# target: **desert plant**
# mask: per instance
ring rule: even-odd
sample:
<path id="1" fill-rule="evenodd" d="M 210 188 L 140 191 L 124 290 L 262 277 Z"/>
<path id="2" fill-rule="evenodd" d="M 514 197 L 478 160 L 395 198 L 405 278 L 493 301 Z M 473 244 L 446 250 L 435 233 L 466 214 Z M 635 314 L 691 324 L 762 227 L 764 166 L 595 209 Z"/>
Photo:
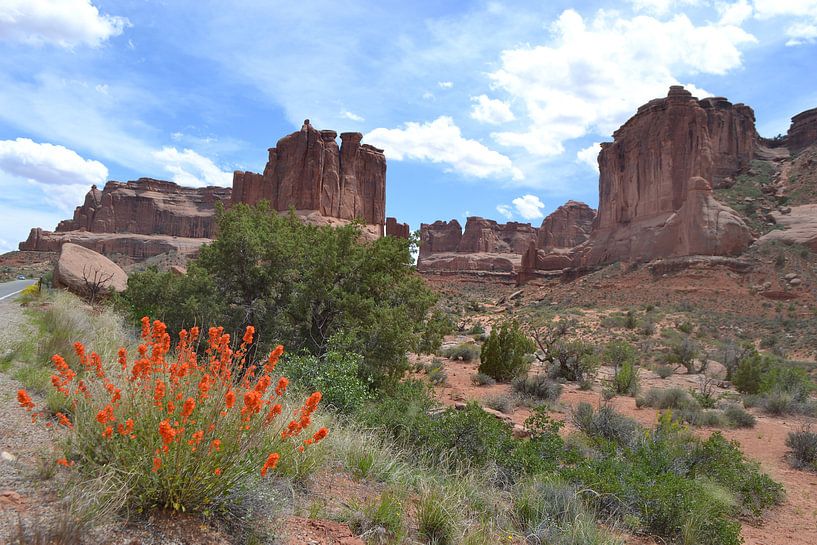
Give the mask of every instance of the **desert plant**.
<path id="1" fill-rule="evenodd" d="M 534 349 L 534 344 L 520 329 L 518 322 L 513 321 L 504 323 L 497 328 L 492 329 L 490 336 L 483 346 L 480 361 L 479 372 L 487 374 L 500 382 L 509 380 L 526 372 L 530 365 L 531 360 L 530 355 Z"/>
<path id="2" fill-rule="evenodd" d="M 612 380 L 613 385 L 613 389 L 616 393 L 635 397 L 639 390 L 639 371 L 632 361 L 627 361 L 618 368 Z"/>
<path id="3" fill-rule="evenodd" d="M 507 395 L 501 395 L 489 397 L 484 400 L 485 406 L 503 413 L 508 414 L 512 413 L 516 406 L 516 400 L 513 396 L 505 394 Z"/>
<path id="4" fill-rule="evenodd" d="M 453 545 L 455 541 L 456 523 L 453 514 L 447 509 L 448 501 L 437 492 L 427 492 L 422 495 L 417 502 L 416 509 L 418 532 L 429 545 Z"/>
<path id="5" fill-rule="evenodd" d="M 512 386 L 513 390 L 521 394 L 527 395 L 548 402 L 556 402 L 561 394 L 564 386 L 550 379 L 547 375 L 539 373 L 530 375 L 516 377 L 512 382 Z"/>
<path id="6" fill-rule="evenodd" d="M 599 360 L 595 353 L 594 346 L 582 340 L 573 340 L 558 342 L 552 350 L 555 365 L 550 370 L 554 377 L 571 381 L 592 383 L 592 379 L 599 367 Z"/>
<path id="7" fill-rule="evenodd" d="M 665 379 L 673 375 L 674 371 L 673 372 L 673 367 L 669 365 L 660 364 L 655 366 L 654 371 L 661 379 Z"/>
<path id="8" fill-rule="evenodd" d="M 491 377 L 487 374 L 478 372 L 471 376 L 471 381 L 474 385 L 481 386 L 488 386 L 496 384 L 496 380 Z"/>
<path id="9" fill-rule="evenodd" d="M 650 388 L 643 397 L 637 399 L 637 406 L 647 406 L 662 410 L 669 409 L 687 409 L 691 407 L 697 407 L 698 405 L 688 392 L 678 387 L 673 387 L 668 389 L 654 388 Z"/>
<path id="10" fill-rule="evenodd" d="M 683 366 L 689 374 L 703 373 L 706 369 L 707 363 L 706 357 L 701 361 L 699 366 L 696 366 L 696 359 L 698 358 L 700 350 L 698 346 L 689 336 L 685 336 L 684 338 L 671 344 L 667 356 L 667 363 L 675 365 Z"/>
<path id="11" fill-rule="evenodd" d="M 243 377 L 235 373 L 243 369 L 255 330 L 248 326 L 239 347 L 230 347 L 230 337 L 220 328 L 210 328 L 202 358 L 195 351 L 199 330 L 181 331 L 174 358 L 170 357 L 171 342 L 164 323 L 142 318 L 142 343 L 132 364 L 125 348 L 119 349 L 118 365 L 107 366 L 95 352 L 88 354 L 81 342 L 74 345 L 79 366 L 85 370 L 84 380 L 59 354 L 52 357 L 56 372 L 52 380 L 55 389 L 70 400 L 71 414 L 56 414 L 65 435 L 64 456 L 56 463 L 73 468 L 86 478 L 127 476 L 127 505 L 131 508 L 164 508 L 204 513 L 228 506 L 259 474 L 263 478 L 284 457 L 300 456 L 299 447 L 311 447 L 329 433 L 324 427 L 302 439 L 322 396 L 318 391 L 311 395 L 289 423 L 285 417 L 293 410 L 282 405 L 289 380 L 281 376 L 274 385 L 272 374 L 284 347 L 277 347 L 265 362 L 248 366 Z M 18 391 L 18 403 L 33 414 L 35 406 L 25 390 Z"/>
<path id="12" fill-rule="evenodd" d="M 754 416 L 738 405 L 734 404 L 728 404 L 723 410 L 724 415 L 731 426 L 738 428 L 750 428 L 754 427 L 756 423 L 756 419 Z"/>
<path id="13" fill-rule="evenodd" d="M 465 362 L 469 362 L 478 359 L 480 356 L 480 349 L 475 343 L 462 343 L 458 345 L 444 350 L 442 354 L 446 357 L 453 360 L 460 360 Z"/>
<path id="14" fill-rule="evenodd" d="M 582 402 L 577 405 L 572 414 L 572 421 L 576 428 L 592 438 L 598 438 L 610 441 L 626 446 L 633 444 L 639 434 L 640 427 L 636 421 L 618 413 L 608 405 L 602 405 L 596 412 L 588 402 Z"/>
<path id="15" fill-rule="evenodd" d="M 405 513 L 402 499 L 394 492 L 386 491 L 376 500 L 362 505 L 353 503 L 345 518 L 351 530 L 371 543 L 386 545 L 390 543 L 400 543 L 406 534 Z"/>
<path id="16" fill-rule="evenodd" d="M 807 468 L 805 469 L 817 470 L 817 433 L 811 431 L 806 428 L 794 432 L 790 432 L 787 437 L 786 444 L 791 450 L 789 457 L 792 466 L 799 469 Z"/>

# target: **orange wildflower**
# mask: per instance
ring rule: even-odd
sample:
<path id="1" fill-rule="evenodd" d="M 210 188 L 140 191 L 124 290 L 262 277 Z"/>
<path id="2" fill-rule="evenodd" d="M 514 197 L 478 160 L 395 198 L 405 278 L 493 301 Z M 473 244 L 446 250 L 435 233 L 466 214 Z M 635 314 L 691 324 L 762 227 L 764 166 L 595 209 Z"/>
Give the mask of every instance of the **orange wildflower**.
<path id="1" fill-rule="evenodd" d="M 165 396 L 166 392 L 166 384 L 162 381 L 157 379 L 155 383 L 154 394 L 154 398 L 156 406 L 161 406 L 162 400 Z"/>
<path id="2" fill-rule="evenodd" d="M 282 413 L 282 408 L 281 404 L 276 404 L 272 406 L 266 418 L 266 422 L 269 423 Z"/>
<path id="3" fill-rule="evenodd" d="M 261 470 L 261 476 L 265 477 L 269 469 L 273 469 L 277 466 L 280 456 L 278 453 L 271 453 L 267 458 Z"/>
<path id="4" fill-rule="evenodd" d="M 102 435 L 103 438 L 109 438 L 112 436 L 113 430 L 112 426 L 107 426 L 103 432 Z"/>
<path id="5" fill-rule="evenodd" d="M 73 465 L 73 461 L 69 462 L 66 458 L 61 458 L 56 460 L 56 463 L 63 466 L 68 467 L 72 466 Z"/>
<path id="6" fill-rule="evenodd" d="M 314 434 L 312 438 L 314 442 L 318 442 L 325 438 L 328 434 L 328 430 L 326 427 L 322 427 Z"/>
<path id="7" fill-rule="evenodd" d="M 210 450 L 220 451 L 221 445 L 221 440 L 219 439 L 214 439 L 211 443 Z"/>
<path id="8" fill-rule="evenodd" d="M 168 445 L 172 443 L 176 435 L 177 431 L 171 425 L 167 419 L 160 422 L 159 429 L 159 434 L 161 435 L 165 450 Z"/>
<path id="9" fill-rule="evenodd" d="M 195 408 L 195 401 L 192 397 L 188 397 L 186 401 L 185 401 L 183 405 L 182 414 L 183 418 L 188 418 L 193 412 Z"/>
<path id="10" fill-rule="evenodd" d="M 200 399 L 206 399 L 209 391 L 213 383 L 212 378 L 209 374 L 205 374 L 201 379 L 199 383 L 198 387 L 200 394 Z"/>
<path id="11" fill-rule="evenodd" d="M 158 472 L 158 471 L 161 467 L 162 463 L 161 458 L 158 456 L 154 456 L 153 461 L 152 472 Z"/>
<path id="12" fill-rule="evenodd" d="M 244 407 L 241 412 L 244 417 L 248 421 L 252 414 L 256 414 L 261 410 L 262 398 L 259 392 L 253 390 L 245 393 L 244 396 Z"/>
<path id="13" fill-rule="evenodd" d="M 127 368 L 127 351 L 124 347 L 120 347 L 118 351 L 118 361 L 122 370 L 125 371 Z"/>
<path id="14" fill-rule="evenodd" d="M 279 380 L 275 390 L 275 392 L 278 396 L 282 396 L 286 390 L 288 385 L 288 379 L 285 377 L 281 377 Z"/>
<path id="15" fill-rule="evenodd" d="M 35 404 L 33 402 L 30 397 L 24 389 L 19 389 L 17 393 L 17 399 L 20 406 L 30 412 L 34 408 Z"/>
<path id="16" fill-rule="evenodd" d="M 120 435 L 127 435 L 131 433 L 133 429 L 134 425 L 134 421 L 130 418 L 126 420 L 125 425 L 119 423 L 117 430 Z"/>
<path id="17" fill-rule="evenodd" d="M 263 375 L 258 381 L 254 389 L 263 396 L 271 383 L 271 378 L 267 375 Z"/>
<path id="18" fill-rule="evenodd" d="M 284 351 L 284 347 L 281 345 L 277 345 L 276 347 L 270 354 L 264 368 L 265 372 L 269 373 L 273 372 L 280 358 Z"/>
<path id="19" fill-rule="evenodd" d="M 252 344 L 255 331 L 255 330 L 254 326 L 250 325 L 246 328 L 242 341 L 247 344 Z"/>
<path id="20" fill-rule="evenodd" d="M 221 469 L 222 468 L 217 468 L 214 470 L 214 474 L 217 476 L 220 476 L 222 472 Z"/>
<path id="21" fill-rule="evenodd" d="M 236 398 L 235 392 L 231 389 L 225 394 L 225 402 L 227 409 L 231 409 L 234 405 Z"/>
<path id="22" fill-rule="evenodd" d="M 147 339 L 150 333 L 150 321 L 149 317 L 145 316 L 141 318 L 141 323 L 142 329 L 141 336 L 143 339 Z"/>
<path id="23" fill-rule="evenodd" d="M 115 420 L 113 412 L 113 408 L 111 405 L 107 405 L 107 406 L 98 412 L 96 418 L 99 423 L 103 425 L 107 424 L 107 423 Z"/>
<path id="24" fill-rule="evenodd" d="M 57 412 L 55 415 L 57 418 L 60 424 L 72 430 L 73 426 L 72 424 L 65 414 L 61 413 L 62 412 Z"/>

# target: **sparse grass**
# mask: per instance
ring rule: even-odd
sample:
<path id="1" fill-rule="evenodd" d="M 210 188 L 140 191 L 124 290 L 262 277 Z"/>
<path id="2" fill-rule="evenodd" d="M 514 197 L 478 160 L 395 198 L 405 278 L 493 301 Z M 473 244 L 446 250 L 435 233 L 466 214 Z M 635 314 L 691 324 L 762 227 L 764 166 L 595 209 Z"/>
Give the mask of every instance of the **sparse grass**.
<path id="1" fill-rule="evenodd" d="M 661 379 L 666 379 L 674 374 L 674 370 L 672 366 L 664 364 L 660 364 L 655 366 L 654 371 Z"/>
<path id="2" fill-rule="evenodd" d="M 416 505 L 416 515 L 419 535 L 423 538 L 425 543 L 432 545 L 454 545 L 457 526 L 455 515 L 448 510 L 449 501 L 437 491 L 430 491 L 421 495 Z"/>
<path id="3" fill-rule="evenodd" d="M 751 428 L 755 426 L 756 422 L 756 418 L 751 414 L 737 404 L 728 404 L 723 410 L 724 416 L 732 427 L 739 428 Z"/>
<path id="4" fill-rule="evenodd" d="M 403 498 L 391 491 L 386 491 L 376 500 L 366 504 L 352 503 L 345 518 L 351 530 L 363 538 L 369 543 L 380 544 L 384 545 L 394 543 L 400 543 L 406 535 L 406 518 Z"/>
<path id="5" fill-rule="evenodd" d="M 452 360 L 458 360 L 468 362 L 478 359 L 480 355 L 480 349 L 475 343 L 462 343 L 456 346 L 446 349 L 442 352 L 442 355 Z"/>
<path id="6" fill-rule="evenodd" d="M 789 433 L 786 440 L 786 445 L 792 450 L 789 454 L 789 459 L 792 466 L 798 469 L 808 469 L 813 471 L 817 471 L 817 433 L 811 431 L 807 427 L 798 431 Z"/>
<path id="7" fill-rule="evenodd" d="M 518 377 L 512 381 L 512 387 L 515 392 L 536 398 L 536 399 L 550 403 L 556 403 L 562 392 L 563 386 L 557 382 L 549 378 L 546 374 L 539 373 Z"/>
<path id="8" fill-rule="evenodd" d="M 496 384 L 496 380 L 484 373 L 479 373 L 479 372 L 472 375 L 471 380 L 472 383 L 477 386 L 490 386 Z"/>
<path id="9" fill-rule="evenodd" d="M 514 396 L 507 394 L 503 395 L 499 395 L 486 398 L 484 401 L 485 406 L 501 412 L 505 414 L 512 414 L 517 404 L 517 400 Z"/>

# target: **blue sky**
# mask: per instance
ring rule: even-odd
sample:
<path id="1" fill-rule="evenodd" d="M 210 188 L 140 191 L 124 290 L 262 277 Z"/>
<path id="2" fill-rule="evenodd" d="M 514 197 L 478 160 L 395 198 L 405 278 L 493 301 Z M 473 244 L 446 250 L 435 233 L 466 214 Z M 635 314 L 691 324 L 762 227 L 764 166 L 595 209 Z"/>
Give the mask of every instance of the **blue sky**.
<path id="1" fill-rule="evenodd" d="M 471 215 L 540 223 L 542 217 L 570 198 L 597 205 L 596 148 L 646 100 L 665 95 L 669 84 L 684 84 L 698 96 L 719 95 L 754 107 L 761 135 L 785 133 L 792 115 L 817 105 L 817 0 L 634 0 L 619 2 L 472 1 L 365 1 L 65 0 L 1 0 L 0 17 L 0 251 L 11 250 L 35 225 L 50 229 L 71 213 L 91 184 L 149 176 L 193 186 L 230 184 L 233 169 L 263 170 L 267 148 L 309 118 L 317 128 L 364 132 L 364 141 L 385 148 L 388 160 L 387 213 L 418 227 L 420 223 Z"/>

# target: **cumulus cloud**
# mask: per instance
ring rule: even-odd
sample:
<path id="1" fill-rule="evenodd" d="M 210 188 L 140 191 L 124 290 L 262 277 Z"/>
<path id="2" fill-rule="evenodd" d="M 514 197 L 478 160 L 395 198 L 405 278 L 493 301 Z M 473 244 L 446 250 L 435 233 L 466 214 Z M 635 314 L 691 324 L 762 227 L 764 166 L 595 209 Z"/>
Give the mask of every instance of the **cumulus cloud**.
<path id="1" fill-rule="evenodd" d="M 52 44 L 67 48 L 71 48 L 81 45 L 97 47 L 110 38 L 121 34 L 130 23 L 127 18 L 102 14 L 90 0 L 4 0 L 0 5 L 0 39 L 34 45 Z"/>
<path id="2" fill-rule="evenodd" d="M 362 122 L 366 120 L 361 116 L 347 110 L 343 110 L 340 115 L 344 118 L 356 122 Z"/>
<path id="3" fill-rule="evenodd" d="M 518 214 L 523 218 L 527 220 L 531 220 L 545 217 L 542 211 L 544 208 L 544 203 L 536 196 L 529 194 L 513 199 L 512 202 Z"/>
<path id="4" fill-rule="evenodd" d="M 497 212 L 507 219 L 512 220 L 514 216 L 512 210 L 510 206 L 506 204 L 501 204 L 496 207 Z"/>
<path id="5" fill-rule="evenodd" d="M 164 165 L 165 170 L 173 174 L 173 181 L 181 185 L 194 187 L 215 186 L 230 186 L 232 182 L 232 173 L 223 171 L 211 160 L 190 149 L 179 150 L 174 147 L 163 147 L 162 149 L 154 152 L 153 157 Z"/>
<path id="6" fill-rule="evenodd" d="M 470 117 L 483 123 L 494 124 L 499 124 L 513 121 L 515 117 L 508 104 L 498 99 L 492 99 L 483 94 L 475 97 L 471 97 L 472 102 L 475 102 L 470 113 Z"/>
<path id="7" fill-rule="evenodd" d="M 537 156 L 552 157 L 564 153 L 564 142 L 590 133 L 609 134 L 648 99 L 665 95 L 669 85 L 678 83 L 678 74 L 724 74 L 742 65 L 740 46 L 757 41 L 754 37 L 735 25 L 717 22 L 696 26 L 686 15 L 678 14 L 666 20 L 644 15 L 624 19 L 616 12 L 598 12 L 594 19 L 587 21 L 575 10 L 565 10 L 552 26 L 553 41 L 547 45 L 528 46 L 502 51 L 500 68 L 489 75 L 495 89 L 504 91 L 525 106 L 529 125 L 525 131 L 492 133 L 492 137 L 501 145 L 519 147 Z"/>
<path id="8" fill-rule="evenodd" d="M 676 8 L 684 6 L 691 6 L 700 4 L 700 0 L 628 0 L 632 5 L 634 10 L 638 11 L 642 11 L 659 15 L 665 14 Z"/>
<path id="9" fill-rule="evenodd" d="M 793 46 L 814 43 L 817 39 L 817 20 L 815 24 L 805 23 L 795 23 L 786 28 L 786 33 L 789 39 L 786 43 L 787 46 Z"/>
<path id="10" fill-rule="evenodd" d="M 452 81 L 438 81 L 438 86 L 443 89 L 449 89 L 453 88 L 454 84 Z"/>
<path id="11" fill-rule="evenodd" d="M 754 7 L 755 15 L 757 19 L 785 18 L 790 21 L 785 30 L 785 34 L 789 39 L 786 43 L 787 47 L 813 43 L 817 42 L 817 0 L 754 0 Z"/>
<path id="12" fill-rule="evenodd" d="M 365 136 L 365 140 L 371 144 L 384 149 L 387 157 L 392 160 L 416 160 L 449 165 L 446 172 L 455 172 L 466 176 L 480 178 L 501 177 L 523 180 L 523 172 L 514 166 L 510 158 L 493 150 L 476 140 L 464 138 L 460 130 L 451 117 L 441 116 L 429 123 L 407 122 L 400 128 L 391 129 L 383 128 L 376 128 Z"/>
<path id="13" fill-rule="evenodd" d="M 46 143 L 38 143 L 26 138 L 0 141 L 0 170 L 23 179 L 46 185 L 60 186 L 69 185 L 81 185 L 86 188 L 92 184 L 104 184 L 108 175 L 108 169 L 98 161 L 85 159 L 74 151 L 63 146 Z"/>
<path id="14" fill-rule="evenodd" d="M 594 143 L 589 146 L 580 150 L 576 153 L 577 161 L 587 165 L 597 172 L 598 172 L 598 160 L 597 162 L 598 155 L 601 149 L 600 143 Z"/>

